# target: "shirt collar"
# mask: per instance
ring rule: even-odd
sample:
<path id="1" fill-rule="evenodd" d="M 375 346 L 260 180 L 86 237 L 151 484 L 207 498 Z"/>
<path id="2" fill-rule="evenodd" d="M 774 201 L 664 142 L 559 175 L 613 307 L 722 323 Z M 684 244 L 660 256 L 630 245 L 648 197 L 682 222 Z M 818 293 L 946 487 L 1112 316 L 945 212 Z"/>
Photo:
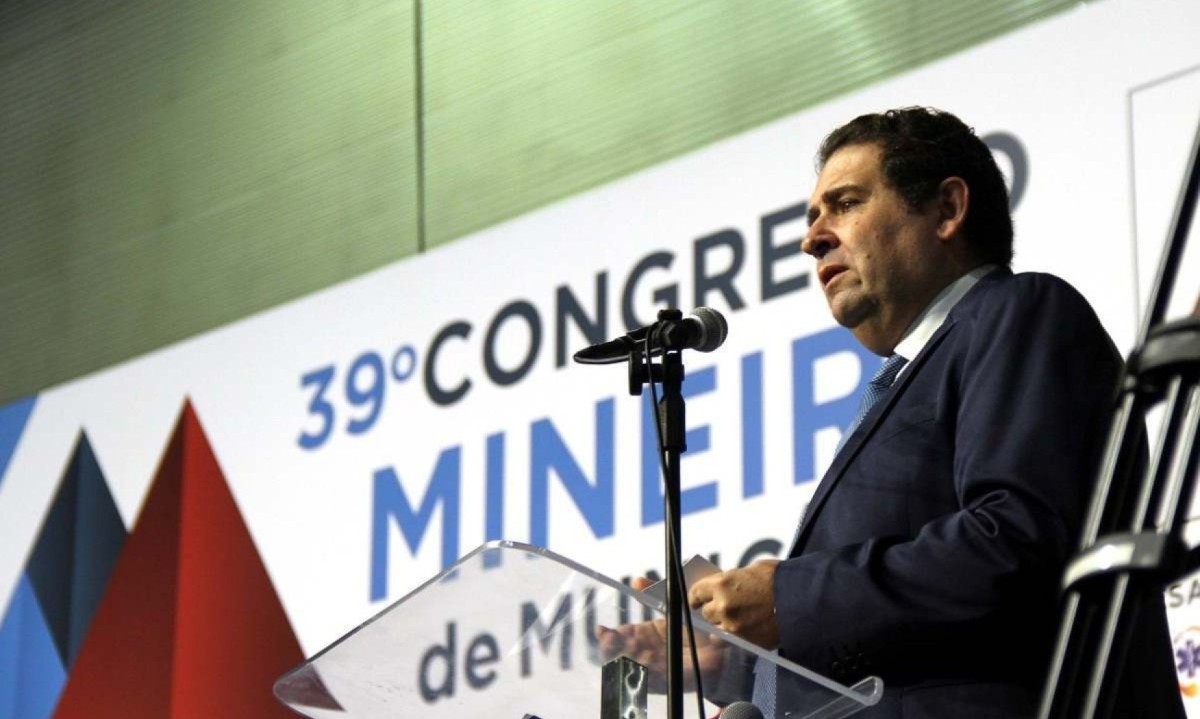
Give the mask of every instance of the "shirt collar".
<path id="1" fill-rule="evenodd" d="M 911 361 L 916 357 L 944 322 L 952 309 L 979 280 L 995 269 L 996 265 L 988 264 L 973 269 L 945 287 L 910 325 L 893 351 Z"/>

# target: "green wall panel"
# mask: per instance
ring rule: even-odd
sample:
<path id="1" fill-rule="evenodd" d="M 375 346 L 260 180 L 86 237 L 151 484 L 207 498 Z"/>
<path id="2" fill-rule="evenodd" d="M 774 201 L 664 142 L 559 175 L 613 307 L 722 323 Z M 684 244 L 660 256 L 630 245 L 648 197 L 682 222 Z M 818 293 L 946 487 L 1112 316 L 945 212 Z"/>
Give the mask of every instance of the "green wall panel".
<path id="1" fill-rule="evenodd" d="M 1075 5 L 1062 0 L 1005 2 L 722 0 L 425 0 L 420 8 L 421 64 L 417 65 L 414 0 L 216 0 L 194 3 L 11 0 L 0 10 L 0 404 L 265 309 L 914 67 Z M 424 126 L 424 178 L 418 170 L 418 113 Z M 421 181 L 424 185 L 425 236 L 418 237 Z M 420 80 L 424 102 L 415 106 Z"/>
<path id="2" fill-rule="evenodd" d="M 130 0 L 79 16 L 64 12 L 63 6 L 9 5 L 0 19 L 0 270 L 0 403 L 142 353 L 378 267 L 416 251 L 413 13 L 409 2 L 301 3 L 232 2 L 170 3 Z"/>

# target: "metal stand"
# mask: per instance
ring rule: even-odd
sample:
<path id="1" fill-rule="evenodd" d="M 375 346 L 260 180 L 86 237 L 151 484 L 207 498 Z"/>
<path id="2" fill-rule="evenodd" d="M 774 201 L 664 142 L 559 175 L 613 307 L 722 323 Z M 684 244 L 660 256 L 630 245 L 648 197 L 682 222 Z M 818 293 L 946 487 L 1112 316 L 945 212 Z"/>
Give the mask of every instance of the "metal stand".
<path id="1" fill-rule="evenodd" d="M 660 365 L 648 362 L 645 354 L 633 351 L 628 357 L 630 394 L 640 397 L 644 385 L 652 381 L 660 383 L 663 391 L 656 410 L 664 459 L 665 540 L 665 563 L 667 594 L 667 707 L 669 719 L 683 719 L 683 642 L 682 621 L 685 608 L 680 555 L 680 454 L 686 450 L 685 404 L 681 389 L 685 373 L 679 349 L 664 348 Z M 659 322 L 682 320 L 682 313 L 678 310 L 662 310 L 658 314 Z"/>
<path id="2" fill-rule="evenodd" d="M 1112 423 L 1092 503 L 1081 537 L 1081 551 L 1068 566 L 1064 578 L 1065 598 L 1057 641 L 1039 713 L 1040 719 L 1088 719 L 1112 716 L 1126 651 L 1140 607 L 1160 601 L 1164 585 L 1197 566 L 1195 555 L 1190 559 L 1182 536 L 1196 481 L 1200 419 L 1200 317 L 1162 324 L 1194 214 L 1200 185 L 1200 127 L 1192 144 L 1188 176 L 1176 206 L 1168 243 L 1159 267 L 1151 304 L 1121 383 L 1118 407 Z M 1140 477 L 1144 410 L 1164 401 L 1165 417 L 1161 435 Z"/>
<path id="3" fill-rule="evenodd" d="M 648 681 L 646 668 L 630 658 L 622 656 L 605 663 L 602 668 L 600 719 L 647 719 L 647 709 Z"/>

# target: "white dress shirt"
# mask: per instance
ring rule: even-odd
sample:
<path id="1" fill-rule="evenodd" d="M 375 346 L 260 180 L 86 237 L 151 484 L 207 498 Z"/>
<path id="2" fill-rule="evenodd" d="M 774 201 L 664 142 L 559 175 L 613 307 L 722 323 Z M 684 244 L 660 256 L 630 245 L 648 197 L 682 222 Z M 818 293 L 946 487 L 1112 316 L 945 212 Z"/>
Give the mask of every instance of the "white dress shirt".
<path id="1" fill-rule="evenodd" d="M 980 279 L 996 269 L 996 265 L 988 264 L 973 269 L 945 287 L 910 325 L 893 351 L 910 361 L 899 372 L 897 379 L 911 366 L 911 360 L 917 356 L 944 322 L 951 310 Z"/>

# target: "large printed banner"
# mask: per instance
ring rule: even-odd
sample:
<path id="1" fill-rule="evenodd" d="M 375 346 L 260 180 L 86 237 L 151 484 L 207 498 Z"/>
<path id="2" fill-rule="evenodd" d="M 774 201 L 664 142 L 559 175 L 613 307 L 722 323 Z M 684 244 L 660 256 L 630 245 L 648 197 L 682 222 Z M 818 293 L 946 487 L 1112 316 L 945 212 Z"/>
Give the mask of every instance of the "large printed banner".
<path id="1" fill-rule="evenodd" d="M 0 409 L 0 716 L 97 716 L 97 705 L 122 716 L 263 715 L 278 711 L 267 690 L 273 679 L 488 539 L 507 538 L 544 546 L 617 578 L 657 571 L 662 556 L 661 490 L 647 400 L 628 395 L 625 368 L 573 366 L 573 351 L 652 321 L 659 307 L 711 306 L 727 314 L 730 338 L 716 354 L 687 356 L 688 450 L 683 462 L 683 553 L 713 555 L 726 567 L 774 554 L 788 541 L 877 360 L 832 323 L 808 259 L 799 252 L 816 145 L 828 130 L 862 112 L 909 104 L 941 106 L 966 118 L 991 145 L 1010 179 L 1017 226 L 1017 270 L 1051 271 L 1068 279 L 1088 297 L 1123 350 L 1134 340 L 1200 108 L 1200 4 L 1109 0 L 1095 3 L 881 85 L 821 106 L 211 333 Z M 1200 584 L 1185 582 L 1169 590 L 1181 686 L 1195 693 L 1200 650 Z M 1191 253 L 1174 312 L 1193 302 L 1200 277 Z"/>

